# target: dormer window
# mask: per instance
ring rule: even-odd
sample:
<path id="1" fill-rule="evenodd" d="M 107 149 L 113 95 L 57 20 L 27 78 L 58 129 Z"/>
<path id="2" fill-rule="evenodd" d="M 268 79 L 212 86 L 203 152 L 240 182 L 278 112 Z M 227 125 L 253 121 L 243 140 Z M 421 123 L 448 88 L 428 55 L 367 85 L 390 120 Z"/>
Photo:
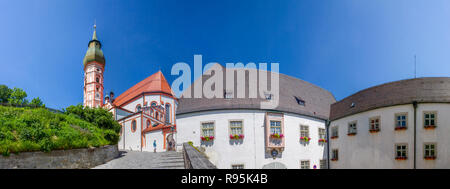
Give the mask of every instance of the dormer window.
<path id="1" fill-rule="evenodd" d="M 265 93 L 265 96 L 266 100 L 272 100 L 273 96 L 273 95 L 269 93 Z"/>
<path id="2" fill-rule="evenodd" d="M 225 91 L 224 93 L 224 97 L 225 99 L 229 99 L 233 98 L 233 93 L 230 91 Z"/>
<path id="3" fill-rule="evenodd" d="M 299 105 L 304 106 L 305 106 L 305 101 L 300 98 L 295 96 L 296 101 Z"/>

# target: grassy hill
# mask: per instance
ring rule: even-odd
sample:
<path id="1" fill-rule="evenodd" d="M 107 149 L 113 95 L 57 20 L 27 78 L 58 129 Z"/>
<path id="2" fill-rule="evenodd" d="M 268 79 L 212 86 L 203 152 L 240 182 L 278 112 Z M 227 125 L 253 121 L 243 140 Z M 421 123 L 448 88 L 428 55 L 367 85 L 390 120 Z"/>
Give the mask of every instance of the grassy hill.
<path id="1" fill-rule="evenodd" d="M 69 149 L 104 146 L 103 145 L 117 144 L 119 137 L 120 125 L 114 121 L 112 114 L 101 108 L 94 109 L 90 108 L 83 108 L 81 105 L 68 107 L 63 113 L 57 113 L 51 112 L 45 108 L 24 108 L 0 106 L 0 153 L 6 156 L 13 153 L 32 151 L 47 151 L 63 149 Z"/>

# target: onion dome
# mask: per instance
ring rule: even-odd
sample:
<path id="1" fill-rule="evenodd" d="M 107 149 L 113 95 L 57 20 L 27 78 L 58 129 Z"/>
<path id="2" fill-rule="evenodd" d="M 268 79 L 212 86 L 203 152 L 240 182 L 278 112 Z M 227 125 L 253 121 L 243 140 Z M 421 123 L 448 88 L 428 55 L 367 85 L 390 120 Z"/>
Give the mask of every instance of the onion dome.
<path id="1" fill-rule="evenodd" d="M 103 65 L 104 67 L 105 63 L 105 59 L 103 53 L 101 49 L 101 45 L 100 41 L 98 41 L 96 33 L 96 25 L 94 25 L 94 31 L 92 39 L 88 44 L 88 49 L 85 56 L 83 61 L 83 65 L 86 66 L 86 64 L 90 62 L 94 62 L 94 61 Z"/>

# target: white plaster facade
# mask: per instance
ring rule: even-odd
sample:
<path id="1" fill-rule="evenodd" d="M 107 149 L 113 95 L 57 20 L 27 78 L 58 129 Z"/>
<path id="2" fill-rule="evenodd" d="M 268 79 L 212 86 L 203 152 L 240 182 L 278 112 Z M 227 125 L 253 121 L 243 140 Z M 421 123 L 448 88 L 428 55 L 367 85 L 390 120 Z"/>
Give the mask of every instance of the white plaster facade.
<path id="1" fill-rule="evenodd" d="M 406 104 L 380 108 L 351 115 L 332 121 L 330 125 L 329 134 L 331 137 L 332 127 L 338 127 L 338 138 L 334 139 L 330 139 L 330 158 L 333 149 L 338 149 L 338 155 L 339 157 L 337 161 L 330 161 L 330 169 L 351 168 L 378 168 L 395 169 L 414 168 L 414 109 L 413 104 Z M 437 168 L 450 168 L 450 151 L 448 147 L 450 144 L 450 139 L 447 134 L 450 133 L 450 117 L 448 116 L 450 112 L 450 104 L 446 103 L 418 103 L 416 111 L 416 168 L 422 169 Z M 395 130 L 395 113 L 407 113 L 407 130 Z M 424 112 L 436 112 L 436 128 L 432 129 L 424 129 Z M 424 157 L 424 143 L 436 143 L 436 159 L 427 161 Z M 407 160 L 395 160 L 395 144 L 407 144 L 408 148 Z M 369 118 L 376 116 L 380 116 L 380 131 L 375 133 L 369 133 Z M 357 121 L 357 134 L 353 136 L 347 136 L 348 123 Z"/>
<path id="2" fill-rule="evenodd" d="M 265 139 L 267 134 L 265 130 L 265 121 L 266 111 L 262 110 L 242 109 L 234 110 L 220 110 L 189 113 L 177 115 L 177 128 L 176 141 L 181 142 L 187 142 L 192 141 L 194 146 L 199 146 L 204 148 L 209 160 L 219 168 L 224 169 L 229 169 L 233 165 L 243 165 L 247 169 L 260 169 L 269 164 L 276 162 L 284 164 L 285 168 L 296 169 L 300 168 L 300 160 L 309 160 L 311 170 L 315 164 L 318 169 L 320 168 L 320 160 L 326 160 L 326 143 L 319 144 L 318 140 L 319 136 L 318 129 L 321 128 L 325 129 L 325 121 L 323 120 L 291 113 L 283 113 L 284 121 L 284 129 L 283 133 L 285 142 L 284 149 L 276 158 L 272 157 L 271 153 L 266 151 Z M 229 121 L 239 120 L 243 122 L 243 129 L 244 139 L 240 142 L 233 142 L 234 140 L 230 138 Z M 212 142 L 202 142 L 200 138 L 201 134 L 201 122 L 214 122 L 214 129 L 215 137 Z M 311 139 L 307 145 L 300 142 L 300 125 L 304 125 L 309 126 L 309 136 Z"/>

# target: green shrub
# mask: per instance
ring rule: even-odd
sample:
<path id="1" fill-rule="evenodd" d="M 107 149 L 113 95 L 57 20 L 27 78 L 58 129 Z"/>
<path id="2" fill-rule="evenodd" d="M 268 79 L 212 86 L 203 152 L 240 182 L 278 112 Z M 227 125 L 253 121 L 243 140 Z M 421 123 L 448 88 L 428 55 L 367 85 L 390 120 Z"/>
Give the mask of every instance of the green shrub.
<path id="1" fill-rule="evenodd" d="M 7 156 L 11 153 L 15 153 L 31 151 L 42 151 L 47 152 L 52 150 L 65 149 L 73 149 L 77 148 L 96 147 L 106 145 L 117 144 L 119 137 L 120 126 L 113 118 L 111 113 L 101 108 L 85 108 L 80 105 L 68 107 L 63 114 L 54 113 L 44 108 L 21 108 L 0 106 L 0 152 L 3 156 Z"/>

